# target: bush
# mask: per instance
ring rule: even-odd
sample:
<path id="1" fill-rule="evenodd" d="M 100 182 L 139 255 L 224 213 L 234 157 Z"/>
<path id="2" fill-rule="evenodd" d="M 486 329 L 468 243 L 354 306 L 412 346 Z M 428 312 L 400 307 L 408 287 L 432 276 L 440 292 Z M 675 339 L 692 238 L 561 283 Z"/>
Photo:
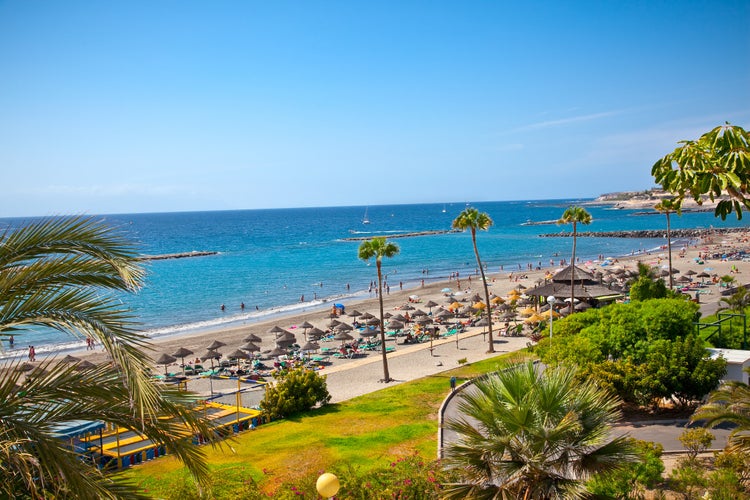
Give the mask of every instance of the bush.
<path id="1" fill-rule="evenodd" d="M 283 371 L 278 374 L 276 382 L 268 385 L 263 399 L 260 404 L 261 409 L 265 417 L 272 419 L 284 418 L 311 409 L 317 405 L 325 405 L 330 401 L 331 397 L 327 389 L 326 377 L 318 375 L 315 371 L 302 368 L 298 368 L 288 371 Z"/>
<path id="2" fill-rule="evenodd" d="M 598 497 L 613 498 L 645 498 L 645 488 L 652 489 L 662 480 L 662 475 L 665 469 L 661 456 L 664 448 L 661 444 L 633 439 L 634 446 L 639 457 L 639 462 L 625 464 L 621 470 L 605 475 L 597 476 L 589 482 L 589 491 Z"/>
<path id="3" fill-rule="evenodd" d="M 688 459 L 692 460 L 696 458 L 698 454 L 704 452 L 711 444 L 715 437 L 711 432 L 704 428 L 699 427 L 687 429 L 678 437 L 683 446 L 687 451 Z"/>

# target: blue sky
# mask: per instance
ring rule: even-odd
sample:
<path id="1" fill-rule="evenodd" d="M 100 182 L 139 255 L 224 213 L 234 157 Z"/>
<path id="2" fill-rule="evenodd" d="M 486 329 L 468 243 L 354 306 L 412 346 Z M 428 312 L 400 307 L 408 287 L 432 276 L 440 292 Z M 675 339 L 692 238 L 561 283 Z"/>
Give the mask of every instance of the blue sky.
<path id="1" fill-rule="evenodd" d="M 111 213 L 585 197 L 611 191 L 644 189 L 651 186 L 650 166 L 684 139 L 693 139 L 725 121 L 750 127 L 750 5 L 747 1 L 517 2 L 487 1 L 215 1 L 41 2 L 13 0 L 0 2 L 0 163 L 4 188 L 0 200 L 0 216 Z"/>

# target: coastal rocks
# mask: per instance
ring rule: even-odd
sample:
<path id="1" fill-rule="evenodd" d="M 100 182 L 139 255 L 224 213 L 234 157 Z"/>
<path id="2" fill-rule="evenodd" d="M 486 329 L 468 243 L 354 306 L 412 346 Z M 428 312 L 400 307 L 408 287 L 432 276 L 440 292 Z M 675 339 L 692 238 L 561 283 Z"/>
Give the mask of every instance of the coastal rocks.
<path id="1" fill-rule="evenodd" d="M 666 238 L 666 230 L 625 230 L 623 231 L 591 232 L 577 232 L 576 237 L 596 237 L 619 238 Z M 748 231 L 748 227 L 735 227 L 733 228 L 693 229 L 671 229 L 671 236 L 674 238 L 687 238 L 691 239 L 698 238 L 704 238 L 711 235 L 741 233 Z M 541 237 L 570 237 L 574 234 L 571 232 L 559 232 L 557 233 L 548 233 L 538 235 Z"/>
<path id="2" fill-rule="evenodd" d="M 190 252 L 186 252 L 166 254 L 156 255 L 143 255 L 138 257 L 138 260 L 150 261 L 151 260 L 161 260 L 174 259 L 207 256 L 216 255 L 219 253 L 216 251 L 192 251 Z"/>

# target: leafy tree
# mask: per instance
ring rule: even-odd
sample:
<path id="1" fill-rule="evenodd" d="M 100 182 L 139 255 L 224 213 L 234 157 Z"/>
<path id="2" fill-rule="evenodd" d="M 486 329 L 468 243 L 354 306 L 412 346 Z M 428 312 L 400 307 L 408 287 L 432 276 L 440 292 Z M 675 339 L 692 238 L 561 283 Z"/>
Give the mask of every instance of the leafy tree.
<path id="1" fill-rule="evenodd" d="M 391 382 L 388 366 L 386 348 L 383 296 L 382 277 L 382 261 L 383 257 L 391 258 L 399 253 L 400 249 L 395 243 L 389 242 L 383 237 L 376 237 L 369 240 L 362 242 L 358 250 L 358 257 L 363 260 L 366 261 L 374 257 L 376 261 L 377 274 L 378 280 L 379 318 L 382 360 L 383 364 L 384 382 Z"/>
<path id="2" fill-rule="evenodd" d="M 325 405 L 330 401 L 331 397 L 327 390 L 326 377 L 318 375 L 315 371 L 303 368 L 298 368 L 293 370 L 280 372 L 277 376 L 276 382 L 268 385 L 263 399 L 259 405 L 266 416 L 272 419 L 285 418 L 311 409 L 317 405 Z"/>
<path id="3" fill-rule="evenodd" d="M 659 279 L 655 280 L 649 277 L 641 276 L 630 286 L 630 298 L 634 301 L 641 301 L 653 299 L 664 298 L 667 296 L 667 289 L 663 279 Z"/>
<path id="4" fill-rule="evenodd" d="M 571 308 L 575 300 L 575 294 L 574 290 L 575 286 L 576 245 L 577 239 L 577 225 L 579 224 L 589 225 L 592 221 L 592 215 L 582 207 L 572 206 L 565 210 L 565 211 L 560 219 L 559 218 L 558 224 L 572 224 L 573 230 L 573 244 L 571 266 Z"/>
<path id="5" fill-rule="evenodd" d="M 726 194 L 729 198 L 718 201 L 714 214 L 724 219 L 733 211 L 737 213 L 737 218 L 741 220 L 743 208 L 750 209 L 750 198 L 747 193 L 750 182 L 750 134 L 741 127 L 728 124 L 717 127 L 693 141 L 679 141 L 682 145 L 656 162 L 652 168 L 651 174 L 664 190 L 675 195 L 675 206 L 678 210 L 686 196 L 691 196 L 697 203 L 702 203 L 704 194 L 712 201 Z"/>
<path id="6" fill-rule="evenodd" d="M 495 352 L 494 345 L 492 325 L 492 316 L 488 306 L 491 304 L 489 291 L 485 274 L 478 250 L 476 240 L 476 233 L 477 229 L 487 231 L 494 223 L 487 213 L 481 213 L 475 208 L 468 207 L 460 213 L 452 223 L 452 228 L 464 231 L 469 228 L 471 234 L 473 247 L 478 267 L 480 271 L 484 290 L 487 307 L 488 337 L 488 352 Z"/>
<path id="7" fill-rule="evenodd" d="M 703 421 L 706 427 L 713 428 L 723 423 L 733 424 L 734 426 L 729 438 L 729 450 L 743 453 L 750 454 L 750 388 L 747 384 L 737 381 L 726 381 L 718 389 L 710 393 L 706 404 L 698 408 L 691 418 L 691 422 Z"/>
<path id="8" fill-rule="evenodd" d="M 137 262 L 135 248 L 128 240 L 104 224 L 85 217 L 67 217 L 41 220 L 24 226 L 10 227 L 0 234 L 0 334 L 35 335 L 29 327 L 49 327 L 78 338 L 92 335 L 113 359 L 109 366 L 78 370 L 69 364 L 53 360 L 44 362 L 24 376 L 13 362 L 0 372 L 0 498 L 138 498 L 140 494 L 135 487 L 116 482 L 80 460 L 55 434 L 57 426 L 76 420 L 100 420 L 137 431 L 156 442 L 161 442 L 182 460 L 202 485 L 207 484 L 208 474 L 201 449 L 192 445 L 186 437 L 193 434 L 213 435 L 211 425 L 188 409 L 194 398 L 152 383 L 149 373 L 150 360 L 142 351 L 149 346 L 147 338 L 137 332 L 133 319 L 113 293 L 138 289 L 143 281 L 143 270 Z"/>
<path id="9" fill-rule="evenodd" d="M 447 486 L 445 498 L 520 498 L 533 499 L 556 498 L 578 498 L 585 492 L 586 481 L 595 474 L 609 473 L 636 459 L 632 443 L 623 436 L 612 439 L 608 430 L 619 418 L 619 400 L 592 382 L 578 382 L 574 370 L 562 367 L 540 370 L 532 363 L 512 365 L 475 383 L 476 391 L 461 394 L 460 410 L 463 416 L 447 422 L 447 427 L 458 433 L 459 439 L 447 447 L 445 464 L 463 476 L 463 481 Z"/>
<path id="10" fill-rule="evenodd" d="M 668 255 L 669 277 L 669 288 L 672 289 L 674 288 L 672 268 L 673 270 L 672 261 L 671 230 L 670 217 L 670 213 L 680 213 L 680 207 L 672 200 L 668 199 L 662 199 L 654 208 L 658 211 L 665 214 L 667 225 L 667 237 Z"/>

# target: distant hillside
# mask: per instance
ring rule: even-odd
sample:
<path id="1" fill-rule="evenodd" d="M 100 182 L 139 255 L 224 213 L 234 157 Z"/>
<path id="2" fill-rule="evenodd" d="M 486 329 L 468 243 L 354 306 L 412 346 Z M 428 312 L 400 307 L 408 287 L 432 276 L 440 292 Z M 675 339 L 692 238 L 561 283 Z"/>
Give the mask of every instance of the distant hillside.
<path id="1" fill-rule="evenodd" d="M 652 188 L 644 191 L 636 191 L 616 192 L 603 194 L 587 204 L 594 205 L 609 205 L 614 208 L 625 209 L 648 210 L 653 210 L 655 205 L 658 204 L 660 200 L 669 198 L 672 196 L 659 188 Z M 703 203 L 699 205 L 691 198 L 686 198 L 683 202 L 683 211 L 713 211 L 716 203 L 704 196 Z"/>

